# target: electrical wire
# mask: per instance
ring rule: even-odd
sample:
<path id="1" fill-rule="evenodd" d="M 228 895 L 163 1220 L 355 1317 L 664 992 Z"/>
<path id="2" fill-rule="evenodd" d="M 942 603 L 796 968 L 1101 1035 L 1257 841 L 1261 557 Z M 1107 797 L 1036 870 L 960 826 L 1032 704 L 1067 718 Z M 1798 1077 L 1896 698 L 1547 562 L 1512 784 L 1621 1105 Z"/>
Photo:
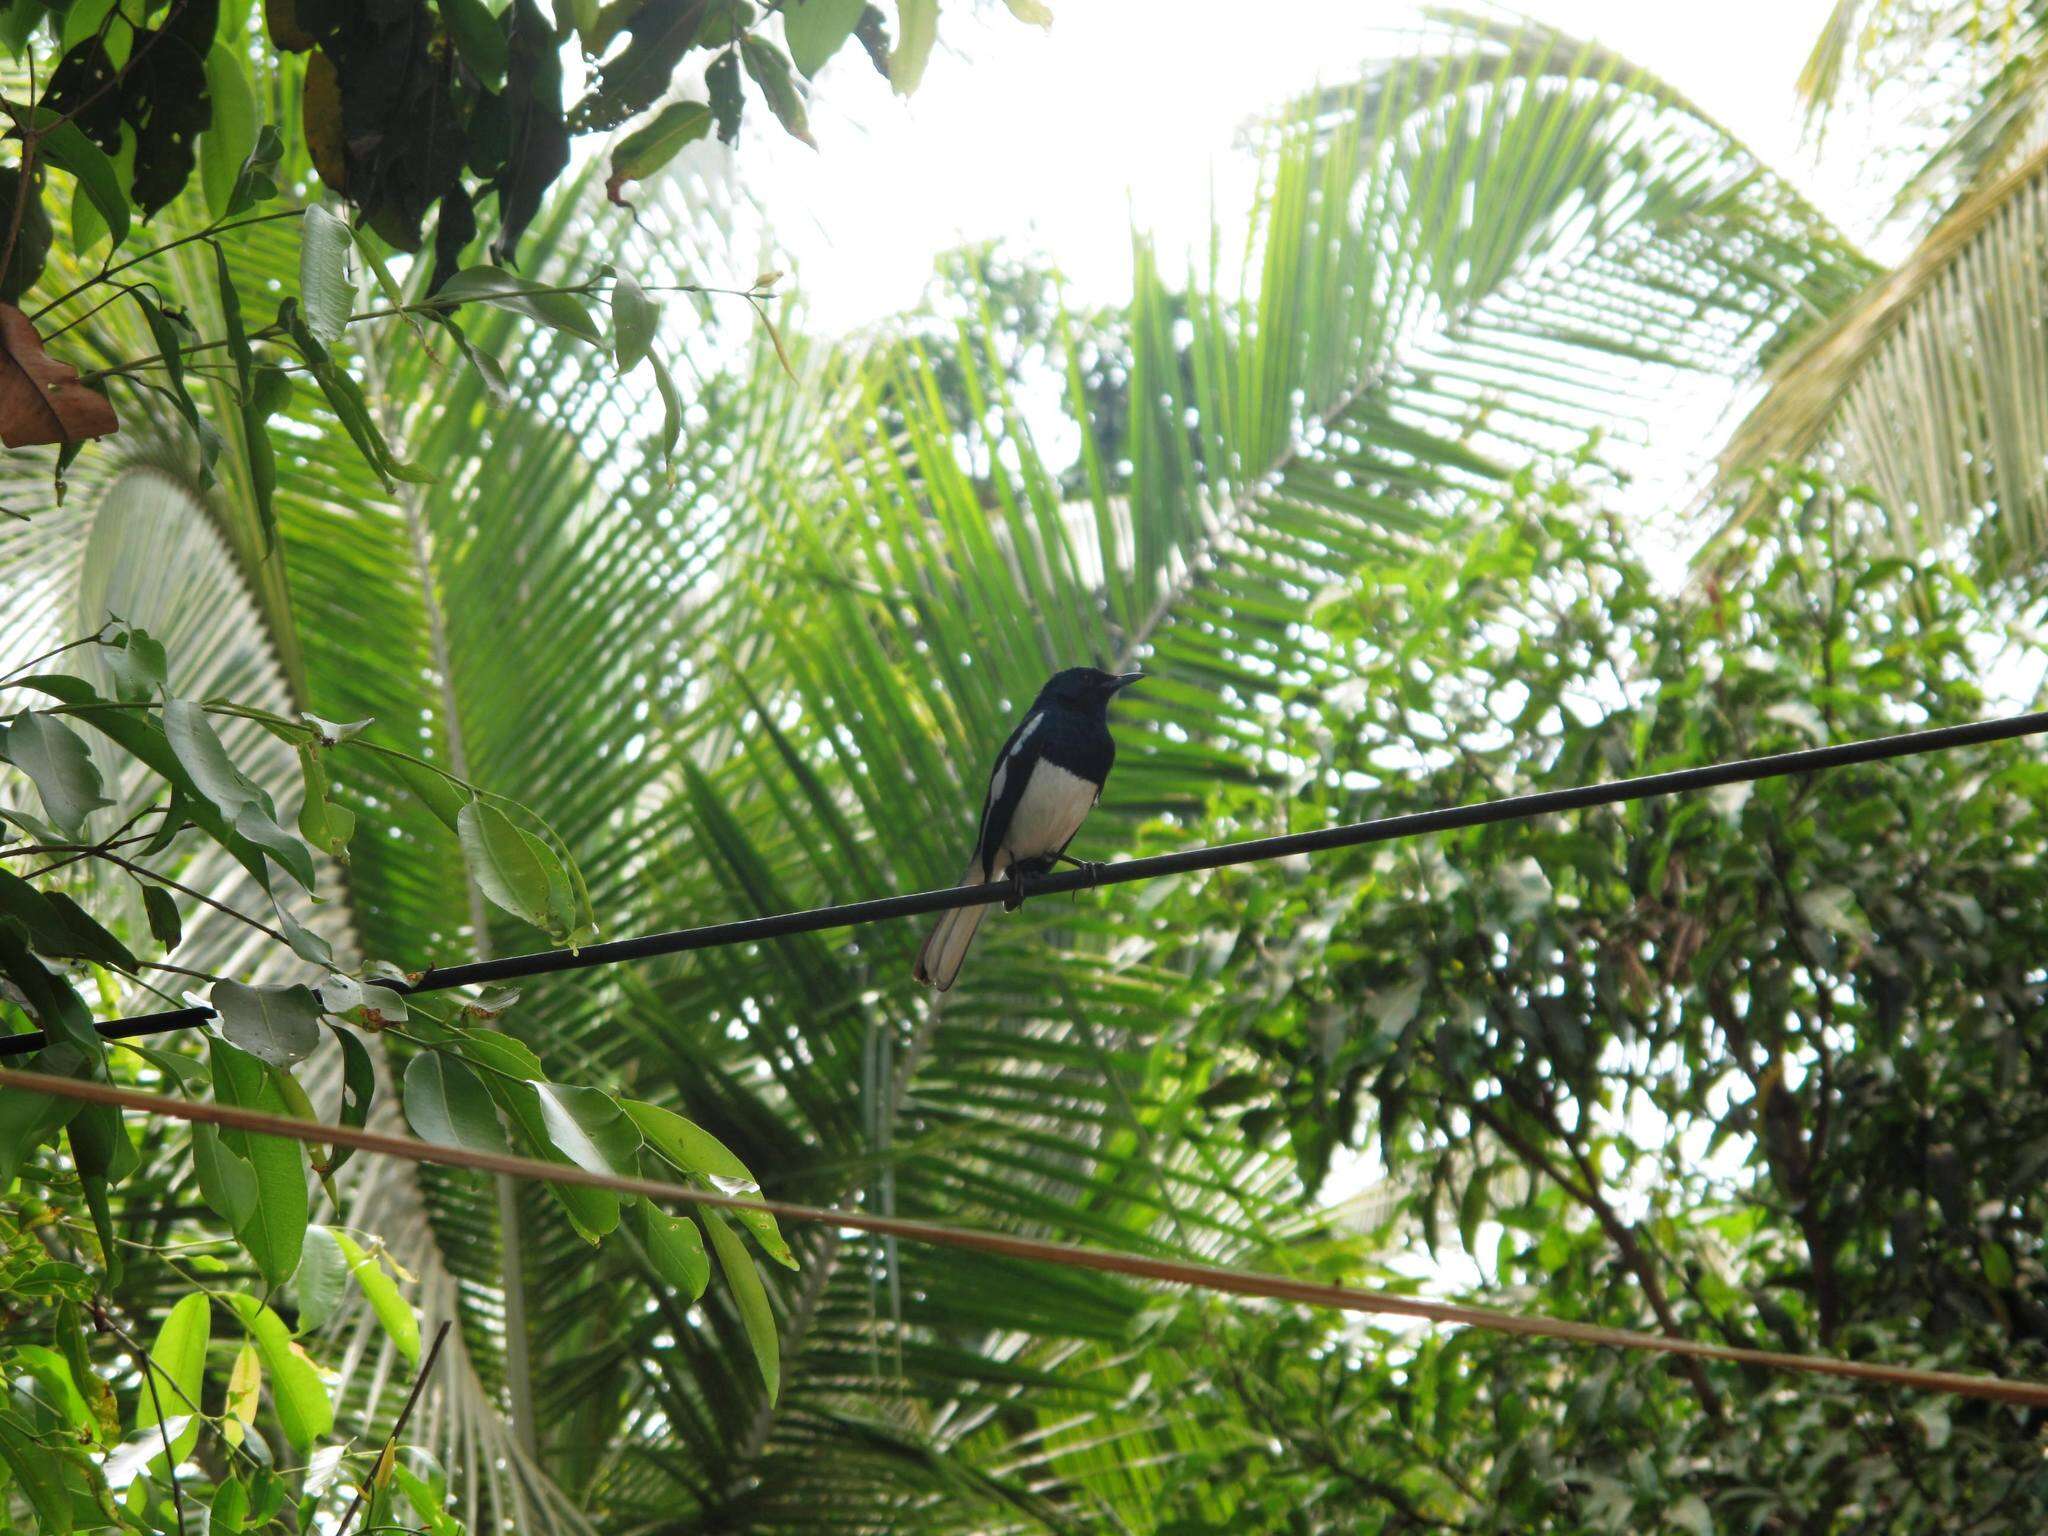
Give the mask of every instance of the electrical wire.
<path id="1" fill-rule="evenodd" d="M 1684 769 L 1599 784 L 1539 792 L 1295 833 L 1197 848 L 984 885 L 950 887 L 593 944 L 428 969 L 403 981 L 383 982 L 405 996 L 508 981 L 988 904 L 1386 842 L 1468 828 L 2048 733 L 2048 710 Z M 95 1028 L 106 1039 L 127 1038 L 197 1026 L 216 1016 L 211 1007 L 195 1006 L 100 1023 Z M 43 1031 L 0 1037 L 0 1058 L 36 1051 L 49 1042 Z"/>

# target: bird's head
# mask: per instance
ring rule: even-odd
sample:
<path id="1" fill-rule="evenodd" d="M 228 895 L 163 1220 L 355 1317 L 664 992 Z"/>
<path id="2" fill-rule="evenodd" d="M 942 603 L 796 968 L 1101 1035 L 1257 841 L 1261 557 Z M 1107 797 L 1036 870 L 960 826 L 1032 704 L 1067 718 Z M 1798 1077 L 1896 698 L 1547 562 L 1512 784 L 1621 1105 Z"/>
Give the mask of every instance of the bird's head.
<path id="1" fill-rule="evenodd" d="M 1039 700 L 1041 704 L 1054 704 L 1073 709 L 1106 711 L 1109 702 L 1120 690 L 1141 679 L 1142 672 L 1115 674 L 1088 667 L 1075 667 L 1056 673 L 1041 689 Z"/>

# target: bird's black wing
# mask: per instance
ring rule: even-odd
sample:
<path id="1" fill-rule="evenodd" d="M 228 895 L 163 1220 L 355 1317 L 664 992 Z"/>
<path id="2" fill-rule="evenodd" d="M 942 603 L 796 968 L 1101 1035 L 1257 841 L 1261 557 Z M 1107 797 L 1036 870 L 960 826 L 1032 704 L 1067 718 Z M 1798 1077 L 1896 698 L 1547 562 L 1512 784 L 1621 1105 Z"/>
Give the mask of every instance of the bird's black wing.
<path id="1" fill-rule="evenodd" d="M 978 833 L 975 856 L 985 878 L 994 878 L 992 864 L 996 850 L 1000 847 L 1028 778 L 1027 763 L 1019 763 L 1016 756 L 1043 723 L 1043 710 L 1034 710 L 1022 721 L 1005 742 L 992 769 Z"/>

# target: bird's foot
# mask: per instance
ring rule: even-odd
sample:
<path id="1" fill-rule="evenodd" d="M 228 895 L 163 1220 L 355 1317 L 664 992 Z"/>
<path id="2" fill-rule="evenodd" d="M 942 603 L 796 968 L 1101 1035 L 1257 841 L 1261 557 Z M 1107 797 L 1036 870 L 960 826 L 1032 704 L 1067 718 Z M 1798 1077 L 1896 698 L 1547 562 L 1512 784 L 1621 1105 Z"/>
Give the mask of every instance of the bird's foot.
<path id="1" fill-rule="evenodd" d="M 1043 876 L 1051 871 L 1054 861 L 1049 856 L 1018 860 L 1011 865 L 1008 874 L 1010 890 L 1003 903 L 1005 911 L 1016 911 L 1027 895 L 1026 880 Z"/>
<path id="2" fill-rule="evenodd" d="M 1105 865 L 1099 862 L 1077 859 L 1061 853 L 1058 857 L 1059 862 L 1070 865 L 1082 873 L 1089 888 L 1100 883 Z"/>

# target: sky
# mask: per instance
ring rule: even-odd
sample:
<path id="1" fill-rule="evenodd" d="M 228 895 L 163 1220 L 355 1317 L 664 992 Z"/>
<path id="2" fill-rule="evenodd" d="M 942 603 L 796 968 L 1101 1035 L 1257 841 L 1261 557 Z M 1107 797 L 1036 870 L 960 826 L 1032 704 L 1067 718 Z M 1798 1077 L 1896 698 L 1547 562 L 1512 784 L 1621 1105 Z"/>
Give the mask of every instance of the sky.
<path id="1" fill-rule="evenodd" d="M 1132 224 L 1152 234 L 1163 254 L 1199 251 L 1208 239 L 1212 206 L 1235 206 L 1250 166 L 1232 140 L 1243 122 L 1313 84 L 1345 81 L 1359 59 L 1399 46 L 1395 31 L 1414 11 L 1394 0 L 1058 0 L 1049 31 L 1018 23 L 1001 6 L 950 3 L 942 13 L 941 48 L 914 98 L 896 99 L 855 45 L 821 71 L 811 112 L 818 153 L 750 126 L 739 175 L 765 208 L 814 324 L 846 330 L 915 304 L 940 251 L 997 236 L 1055 262 L 1079 303 L 1112 303 L 1128 293 Z M 1862 211 L 1852 162 L 1821 171 L 1802 150 L 1793 83 L 1833 0 L 1724 0 L 1707 7 L 1653 0 L 1528 0 L 1525 11 L 1576 36 L 1595 38 L 1662 75 L 1832 213 L 1855 222 Z"/>

